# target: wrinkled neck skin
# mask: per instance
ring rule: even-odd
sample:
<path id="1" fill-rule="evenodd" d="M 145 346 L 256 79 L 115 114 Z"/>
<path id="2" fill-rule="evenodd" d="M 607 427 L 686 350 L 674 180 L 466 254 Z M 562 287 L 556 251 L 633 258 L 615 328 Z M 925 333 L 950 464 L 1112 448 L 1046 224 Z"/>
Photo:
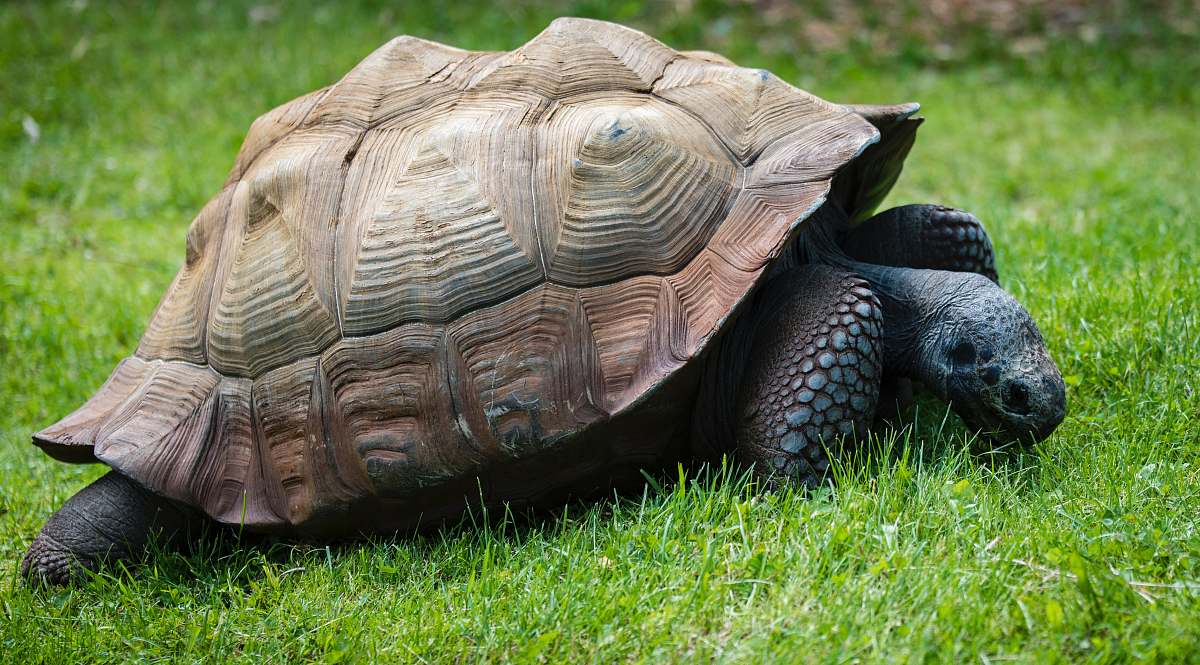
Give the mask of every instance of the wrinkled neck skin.
<path id="1" fill-rule="evenodd" d="M 957 296 L 966 298 L 968 302 L 978 295 L 967 281 L 951 279 L 957 275 L 940 271 L 888 267 L 851 261 L 846 261 L 843 266 L 861 275 L 870 282 L 885 313 L 884 326 L 884 367 L 886 372 L 919 380 L 944 398 L 944 379 L 931 359 L 937 350 L 937 339 L 950 332 L 952 317 L 946 316 Z"/>

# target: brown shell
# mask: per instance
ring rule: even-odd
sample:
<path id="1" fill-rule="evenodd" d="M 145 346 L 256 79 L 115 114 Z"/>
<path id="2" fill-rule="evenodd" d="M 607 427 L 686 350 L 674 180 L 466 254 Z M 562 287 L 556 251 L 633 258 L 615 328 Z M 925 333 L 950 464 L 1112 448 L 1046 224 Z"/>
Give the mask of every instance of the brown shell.
<path id="1" fill-rule="evenodd" d="M 878 131 L 860 115 L 788 85 L 765 71 L 739 68 L 715 55 L 682 55 L 639 32 L 595 20 L 559 19 L 523 47 L 508 53 L 469 52 L 405 36 L 386 43 L 334 85 L 285 104 L 254 122 L 224 188 L 199 214 L 188 233 L 186 262 L 159 305 L 135 354 L 121 363 L 91 402 L 34 437 L 52 456 L 74 460 L 99 459 L 164 495 L 197 505 L 219 521 L 306 532 L 393 527 L 445 512 L 456 496 L 486 491 L 516 499 L 579 480 L 608 465 L 641 463 L 686 434 L 690 379 L 686 372 L 806 216 L 826 198 L 834 173 L 878 138 Z"/>

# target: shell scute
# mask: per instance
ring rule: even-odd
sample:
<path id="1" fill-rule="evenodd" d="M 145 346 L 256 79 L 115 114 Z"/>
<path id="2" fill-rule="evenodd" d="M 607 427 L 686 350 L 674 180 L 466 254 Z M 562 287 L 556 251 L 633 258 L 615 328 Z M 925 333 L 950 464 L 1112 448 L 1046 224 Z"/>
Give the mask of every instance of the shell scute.
<path id="1" fill-rule="evenodd" d="M 541 282 L 542 271 L 513 240 L 495 206 L 490 203 L 469 167 L 465 168 L 434 140 L 426 140 L 400 175 L 399 182 L 379 200 L 362 234 L 354 273 L 346 299 L 345 329 L 350 335 L 371 334 L 405 322 L 444 322 L 481 305 L 525 290 Z"/>
<path id="2" fill-rule="evenodd" d="M 188 486 L 191 471 L 204 453 L 204 442 L 212 422 L 210 394 L 220 379 L 220 375 L 208 367 L 183 362 L 157 360 L 146 363 L 138 377 L 140 381 L 106 422 L 94 432 L 94 453 L 97 459 L 111 463 L 117 459 L 126 474 L 149 486 L 167 488 L 166 495 L 185 501 L 194 500 Z"/>
<path id="3" fill-rule="evenodd" d="M 342 443 L 341 416 L 319 357 L 311 357 L 273 370 L 255 380 L 251 392 L 254 432 L 262 459 L 268 497 L 272 510 L 294 525 L 315 519 L 328 519 L 345 510 L 357 499 L 369 493 L 369 485 L 360 461 Z"/>
<path id="4" fill-rule="evenodd" d="M 243 225 L 244 235 L 229 254 L 229 262 L 221 289 L 215 293 L 208 337 L 208 357 L 212 366 L 226 376 L 255 377 L 300 358 L 314 356 L 338 338 L 337 319 L 324 307 L 309 272 L 308 264 L 282 211 L 265 198 L 253 194 L 245 181 L 239 185 L 231 206 L 231 215 Z"/>
<path id="5" fill-rule="evenodd" d="M 721 321 L 731 313 L 735 304 L 758 274 L 739 270 L 711 249 L 706 249 L 682 271 L 665 278 L 676 295 L 686 323 L 682 326 L 687 336 L 684 346 L 688 350 L 703 347 L 703 337 L 718 329 Z"/>
<path id="6" fill-rule="evenodd" d="M 547 258 L 549 280 L 559 284 L 582 287 L 647 273 L 669 274 L 677 271 L 701 250 L 721 221 L 740 177 L 740 170 L 702 124 L 684 112 L 655 98 L 646 96 L 567 106 L 539 128 L 537 176 L 550 185 L 537 211 Z"/>
<path id="7" fill-rule="evenodd" d="M 456 357 L 443 327 L 417 323 L 401 326 L 377 335 L 344 339 L 323 354 L 321 363 L 329 379 L 333 401 L 340 413 L 344 449 L 354 452 L 370 483 L 373 492 L 382 496 L 403 496 L 480 467 L 492 452 L 479 446 L 481 439 L 472 433 L 473 425 L 461 419 L 454 406 L 459 387 L 450 383 Z"/>
<path id="8" fill-rule="evenodd" d="M 199 365 L 207 364 L 206 335 L 212 290 L 224 235 L 224 227 L 234 188 L 229 185 L 203 208 L 191 224 L 187 237 L 185 262 L 162 298 L 139 344 L 136 355 L 148 359 L 180 360 Z"/>
<path id="9" fill-rule="evenodd" d="M 237 156 L 234 166 L 226 183 L 227 187 L 237 182 L 262 152 L 266 150 L 300 126 L 308 117 L 312 110 L 329 92 L 331 86 L 327 86 L 277 107 L 256 119 L 249 129 Z"/>
<path id="10" fill-rule="evenodd" d="M 469 52 L 413 37 L 401 36 L 391 40 L 373 52 L 329 89 L 329 93 L 321 98 L 304 120 L 303 127 L 336 128 L 348 131 L 361 131 L 374 124 L 401 117 L 408 111 L 415 110 L 424 102 L 438 95 L 444 96 L 449 86 L 443 80 L 430 86 L 430 79 L 451 69 L 469 56 Z"/>
<path id="11" fill-rule="evenodd" d="M 267 528 L 285 522 L 286 513 L 276 512 L 278 492 L 273 492 L 265 476 L 263 446 L 255 428 L 252 401 L 253 381 L 245 378 L 223 377 L 213 392 L 214 405 L 212 425 L 203 444 L 204 452 L 190 481 L 195 503 L 220 522 L 250 527 Z"/>
<path id="12" fill-rule="evenodd" d="M 650 331 L 658 320 L 660 293 L 664 287 L 662 277 L 642 276 L 602 287 L 581 290 L 580 298 L 590 332 L 595 342 L 603 383 L 604 405 L 609 412 L 616 412 L 622 408 L 628 395 L 635 392 L 631 386 L 645 360 L 643 353 L 651 337 Z"/>
<path id="13" fill-rule="evenodd" d="M 497 59 L 471 82 L 470 89 L 481 92 L 534 91 L 548 98 L 555 99 L 601 91 L 647 91 L 676 55 L 674 51 L 642 33 L 615 24 L 577 19 L 558 19 L 525 45 Z"/>
<path id="14" fill-rule="evenodd" d="M 465 389 L 472 392 L 485 417 L 490 436 L 508 456 L 526 456 L 606 415 L 598 402 L 602 392 L 594 341 L 585 321 L 577 290 L 546 284 L 506 302 L 466 315 L 451 325 L 448 332 L 462 358 L 470 382 Z"/>
<path id="15" fill-rule="evenodd" d="M 98 391 L 83 405 L 65 417 L 34 435 L 34 441 L 54 457 L 70 461 L 93 461 L 97 433 L 142 386 L 154 367 L 152 363 L 134 356 L 121 361 Z"/>

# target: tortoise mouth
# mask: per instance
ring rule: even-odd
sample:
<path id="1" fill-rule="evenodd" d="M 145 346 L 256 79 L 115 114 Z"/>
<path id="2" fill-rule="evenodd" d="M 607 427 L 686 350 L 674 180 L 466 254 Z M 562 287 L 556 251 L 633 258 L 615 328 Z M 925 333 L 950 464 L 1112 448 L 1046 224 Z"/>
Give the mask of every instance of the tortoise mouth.
<path id="1" fill-rule="evenodd" d="M 1026 383 L 1014 381 L 1001 390 L 985 395 L 973 394 L 959 382 L 951 380 L 948 386 L 950 401 L 953 409 L 970 429 L 978 433 L 984 440 L 993 445 L 1015 442 L 1033 444 L 1048 438 L 1065 418 L 1065 400 L 1062 391 L 1056 391 L 1054 386 L 1046 384 L 1046 394 L 1034 394 Z"/>

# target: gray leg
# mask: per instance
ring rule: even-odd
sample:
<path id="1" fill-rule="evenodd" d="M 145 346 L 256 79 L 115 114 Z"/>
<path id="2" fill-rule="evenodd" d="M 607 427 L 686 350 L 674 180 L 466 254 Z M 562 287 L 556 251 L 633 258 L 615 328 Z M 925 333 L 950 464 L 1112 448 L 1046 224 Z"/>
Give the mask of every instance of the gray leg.
<path id="1" fill-rule="evenodd" d="M 152 535 L 158 534 L 162 543 L 182 540 L 200 531 L 207 519 L 195 511 L 153 494 L 114 471 L 109 473 L 74 495 L 50 518 L 32 544 L 22 563 L 22 574 L 31 581 L 64 584 L 83 578 L 85 570 L 96 570 L 103 562 L 136 561 L 143 554 Z"/>
<path id="2" fill-rule="evenodd" d="M 980 221 L 969 213 L 957 209 L 934 205 L 922 204 L 896 207 L 875 215 L 846 234 L 841 243 L 842 248 L 851 258 L 868 263 L 901 267 L 920 268 L 976 273 L 998 283 L 992 244 Z"/>
<path id="3" fill-rule="evenodd" d="M 879 393 L 882 321 L 879 303 L 865 281 L 854 275 L 827 266 L 811 264 L 796 268 L 771 281 L 756 306 L 759 320 L 750 358 L 739 390 L 736 439 L 739 459 L 764 477 L 781 476 L 811 487 L 822 482 L 829 468 L 830 454 L 837 455 L 844 443 L 865 434 L 873 416 Z"/>

